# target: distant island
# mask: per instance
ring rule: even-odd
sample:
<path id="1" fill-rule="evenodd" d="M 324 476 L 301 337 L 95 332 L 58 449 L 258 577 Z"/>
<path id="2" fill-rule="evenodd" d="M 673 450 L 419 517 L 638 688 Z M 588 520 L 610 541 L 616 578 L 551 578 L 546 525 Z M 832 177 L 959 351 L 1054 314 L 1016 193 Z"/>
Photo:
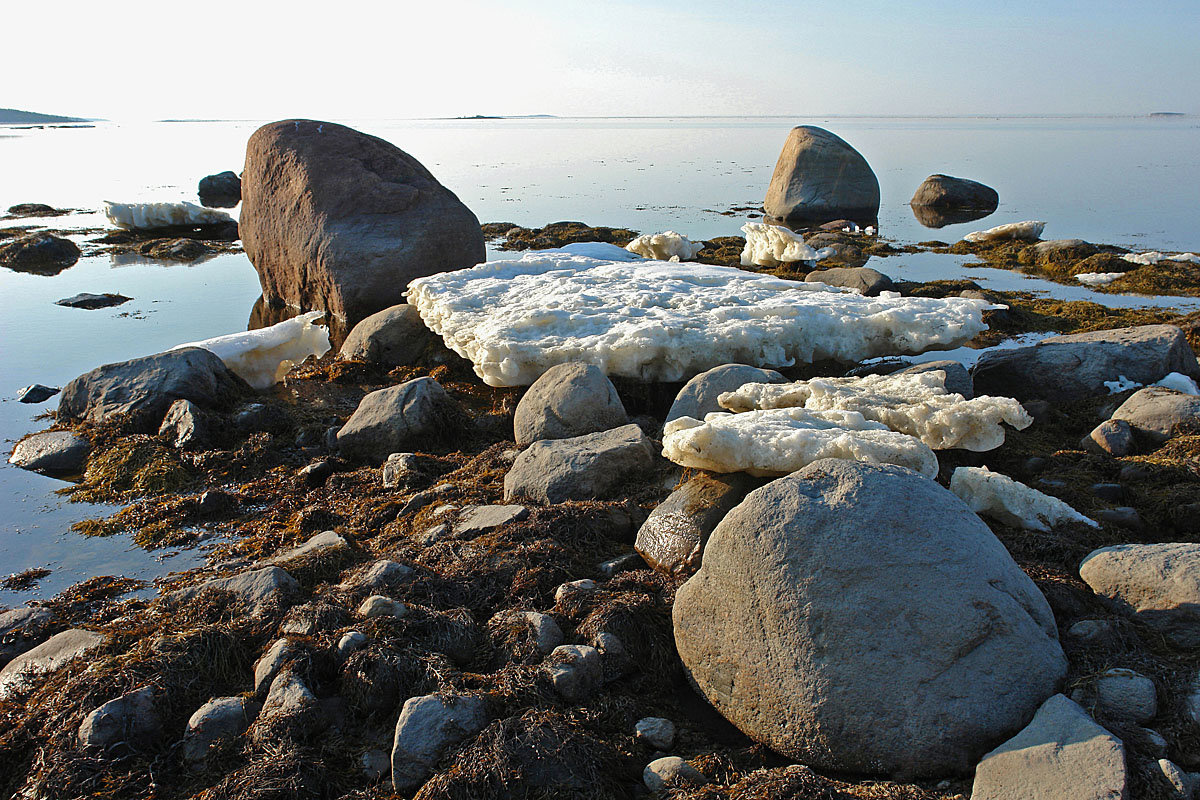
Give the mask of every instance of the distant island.
<path id="1" fill-rule="evenodd" d="M 1148 115 L 1151 117 L 1180 117 L 1187 116 L 1187 114 L 1182 112 L 1153 112 Z"/>
<path id="2" fill-rule="evenodd" d="M 448 119 L 461 120 L 480 120 L 503 119 L 551 119 L 558 118 L 554 115 L 546 114 L 534 114 L 530 115 L 514 115 L 510 116 L 492 115 L 479 115 L 454 117 Z"/>
<path id="3" fill-rule="evenodd" d="M 94 121 L 86 118 L 71 117 L 39 113 L 6 108 L 0 108 L 0 124 L 4 125 L 19 124 L 49 124 L 83 122 Z"/>

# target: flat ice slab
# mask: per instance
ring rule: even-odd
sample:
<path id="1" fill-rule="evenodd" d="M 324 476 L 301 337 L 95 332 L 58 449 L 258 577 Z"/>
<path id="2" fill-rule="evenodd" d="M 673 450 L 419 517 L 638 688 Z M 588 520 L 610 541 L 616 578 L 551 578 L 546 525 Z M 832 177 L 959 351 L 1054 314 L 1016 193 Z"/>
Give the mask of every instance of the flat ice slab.
<path id="1" fill-rule="evenodd" d="M 756 266 L 773 267 L 785 262 L 816 261 L 819 257 L 819 253 L 803 241 L 803 237 L 789 229 L 778 226 L 751 222 L 742 226 L 746 242 L 739 262 L 744 266 Z"/>
<path id="2" fill-rule="evenodd" d="M 1164 261 L 1200 263 L 1200 255 L 1192 253 L 1166 254 L 1156 251 L 1135 254 L 1130 253 L 1120 256 L 1123 260 L 1143 266 L 1154 265 Z"/>
<path id="3" fill-rule="evenodd" d="M 972 232 L 963 237 L 964 241 L 975 243 L 979 243 L 1006 240 L 1037 240 L 1044 230 L 1046 223 L 1042 221 L 1029 220 L 1001 225 L 982 231 Z"/>
<path id="4" fill-rule="evenodd" d="M 1018 401 L 1005 397 L 980 396 L 967 401 L 962 395 L 948 392 L 944 386 L 945 372 L 937 370 L 924 373 L 880 375 L 840 378 L 820 378 L 788 384 L 749 383 L 732 392 L 720 394 L 718 401 L 723 408 L 738 412 L 762 409 L 798 407 L 813 411 L 840 410 L 854 411 L 895 431 L 917 437 L 932 449 L 963 448 L 981 453 L 1003 445 L 1005 433 L 1001 423 L 1006 423 L 1021 431 L 1034 422 Z"/>
<path id="5" fill-rule="evenodd" d="M 783 408 L 734 414 L 717 412 L 708 414 L 703 422 L 686 416 L 668 422 L 664 428 L 663 455 L 678 465 L 724 473 L 744 471 L 757 476 L 784 476 L 822 458 L 839 458 L 878 464 L 893 464 L 909 468 L 931 478 L 938 474 L 938 462 L 932 450 L 916 438 L 889 430 L 881 423 L 871 421 L 854 411 L 810 411 L 798 408 Z"/>
<path id="6" fill-rule="evenodd" d="M 645 234 L 637 237 L 628 244 L 625 249 L 632 253 L 649 259 L 666 260 L 676 259 L 682 261 L 693 259 L 703 248 L 703 243 L 693 243 L 684 236 L 673 231 L 667 231 L 662 233 L 652 234 Z"/>
<path id="7" fill-rule="evenodd" d="M 260 329 L 224 335 L 200 341 L 178 345 L 174 348 L 197 347 L 209 350 L 222 359 L 226 366 L 242 378 L 255 389 L 264 390 L 281 380 L 295 364 L 302 362 L 309 355 L 320 357 L 330 350 L 329 330 L 314 323 L 325 315 L 325 311 L 311 311 L 281 323 Z"/>
<path id="8" fill-rule="evenodd" d="M 989 516 L 1009 525 L 1045 532 L 1055 525 L 1070 522 L 1082 523 L 1098 528 L 1097 523 L 1078 512 L 1062 500 L 1043 493 L 1002 474 L 993 472 L 984 467 L 958 467 L 951 476 L 950 490 L 968 504 L 977 514 Z"/>
<path id="9" fill-rule="evenodd" d="M 595 364 L 608 374 L 648 381 L 680 381 L 726 362 L 779 368 L 824 359 L 854 362 L 882 355 L 912 354 L 961 346 L 986 328 L 981 311 L 993 307 L 984 301 L 965 298 L 903 298 L 889 291 L 873 298 L 819 284 L 785 280 L 729 267 L 655 261 L 619 263 L 560 253 L 531 253 L 518 260 L 490 262 L 467 269 L 420 278 L 410 283 L 407 296 L 429 328 L 444 338 L 446 345 L 474 364 L 476 374 L 490 386 L 527 386 L 553 365 L 573 361 Z"/>
<path id="10" fill-rule="evenodd" d="M 1105 273 L 1090 273 L 1079 273 L 1074 276 L 1078 282 L 1088 286 L 1100 286 L 1109 284 L 1121 277 L 1126 273 L 1115 272 Z"/>
<path id="11" fill-rule="evenodd" d="M 105 201 L 104 213 L 111 223 L 120 228 L 130 230 L 141 230 L 175 226 L 214 224 L 232 221 L 232 217 L 225 212 L 207 208 L 186 202 L 172 203 L 152 203 L 128 204 Z"/>

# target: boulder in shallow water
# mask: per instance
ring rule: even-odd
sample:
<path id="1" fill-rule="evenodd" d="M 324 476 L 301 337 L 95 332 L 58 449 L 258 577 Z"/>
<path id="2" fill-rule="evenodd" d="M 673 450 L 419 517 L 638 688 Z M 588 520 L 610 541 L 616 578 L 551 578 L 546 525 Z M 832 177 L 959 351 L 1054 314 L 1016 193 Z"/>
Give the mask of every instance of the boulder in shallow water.
<path id="1" fill-rule="evenodd" d="M 28 470 L 49 475 L 77 475 L 83 472 L 91 448 L 88 440 L 70 431 L 61 430 L 36 433 L 23 439 L 15 446 L 9 459 L 9 463 Z"/>
<path id="2" fill-rule="evenodd" d="M 849 144 L 829 131 L 815 126 L 798 126 L 791 130 L 779 157 L 767 191 L 764 207 L 767 216 L 788 223 L 821 223 L 835 218 L 846 217 L 861 223 L 872 222 L 877 218 L 880 200 L 879 182 L 864 157 Z"/>
<path id="3" fill-rule="evenodd" d="M 111 293 L 96 294 L 92 293 L 80 293 L 71 297 L 58 300 L 55 305 L 92 310 L 120 305 L 133 299 L 119 294 Z"/>
<path id="4" fill-rule="evenodd" d="M 998 540 L 968 507 L 936 483 L 901 467 L 825 459 L 750 493 L 717 527 L 706 546 L 701 569 L 678 590 L 673 609 L 675 639 L 681 659 L 698 689 L 724 716 L 757 741 L 815 768 L 905 778 L 969 772 L 981 754 L 1024 726 L 1065 675 L 1067 665 L 1048 603 Z"/>
<path id="5" fill-rule="evenodd" d="M 60 388 L 47 386 L 35 383 L 20 390 L 17 395 L 17 400 L 22 403 L 31 404 L 42 403 L 60 392 Z"/>
<path id="6" fill-rule="evenodd" d="M 546 439 L 563 439 L 612 429 L 629 423 L 628 416 L 614 385 L 598 366 L 579 362 L 570 362 L 551 367 L 529 387 L 517 405 L 513 424 L 516 444 L 520 446 Z"/>
<path id="7" fill-rule="evenodd" d="M 232 171 L 225 171 L 220 173 L 206 176 L 199 181 L 198 188 L 198 195 L 202 205 L 207 207 L 224 208 L 230 208 L 236 206 L 241 200 L 241 181 L 237 174 Z"/>
<path id="8" fill-rule="evenodd" d="M 910 206 L 952 210 L 970 209 L 991 213 L 997 208 L 999 199 L 996 190 L 984 184 L 972 180 L 948 176 L 943 174 L 933 174 L 926 178 L 918 188 L 910 201 Z"/>
<path id="9" fill-rule="evenodd" d="M 258 272 L 265 297 L 305 309 L 324 309 L 343 318 L 351 325 L 376 312 L 402 302 L 406 285 L 415 278 L 474 265 L 486 260 L 483 236 L 477 217 L 413 157 L 388 142 L 338 124 L 308 120 L 285 120 L 262 126 L 249 138 L 242 180 L 241 235 L 245 251 Z"/>
<path id="10" fill-rule="evenodd" d="M 11 242 L 0 246 L 0 266 L 8 267 L 16 271 L 49 274 L 56 274 L 76 263 L 82 253 L 74 242 L 48 233 L 34 233 L 17 238 Z"/>

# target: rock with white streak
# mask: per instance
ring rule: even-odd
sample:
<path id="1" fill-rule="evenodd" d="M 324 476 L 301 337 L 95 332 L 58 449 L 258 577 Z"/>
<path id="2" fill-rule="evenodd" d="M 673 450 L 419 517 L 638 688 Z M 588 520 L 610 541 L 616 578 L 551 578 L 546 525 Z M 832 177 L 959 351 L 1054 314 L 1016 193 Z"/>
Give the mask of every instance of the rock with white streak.
<path id="1" fill-rule="evenodd" d="M 464 695 L 428 695 L 409 699 L 405 702 L 396 725 L 391 758 L 394 791 L 407 794 L 422 785 L 446 750 L 481 731 L 488 723 L 487 705 L 481 698 Z"/>
<path id="2" fill-rule="evenodd" d="M 1084 524 L 1094 528 L 1099 527 L 1096 522 L 1078 512 L 1062 500 L 1045 494 L 1000 473 L 993 472 L 984 467 L 958 467 L 951 476 L 950 490 L 977 513 L 990 517 L 1008 525 L 1044 532 L 1057 525 L 1071 523 Z"/>
<path id="3" fill-rule="evenodd" d="M 807 244 L 801 235 L 781 226 L 762 223 L 749 222 L 742 226 L 746 242 L 740 258 L 740 263 L 744 266 L 776 267 L 782 263 L 809 262 L 819 259 L 817 251 Z"/>
<path id="4" fill-rule="evenodd" d="M 1120 611 L 1135 617 L 1163 634 L 1177 646 L 1187 648 L 1200 647 L 1200 544 L 1199 543 L 1123 544 L 1095 550 L 1084 559 L 1080 568 L 1080 576 L 1097 594 Z"/>
<path id="5" fill-rule="evenodd" d="M 986 755 L 976 769 L 971 800 L 1123 800 L 1128 796 L 1128 779 L 1124 747 L 1119 739 L 1097 724 L 1076 703 L 1058 693 L 1046 701 L 1028 725 L 1015 736 Z"/>
<path id="6" fill-rule="evenodd" d="M 673 231 L 667 231 L 662 233 L 641 235 L 632 240 L 625 249 L 630 252 L 649 259 L 665 261 L 688 261 L 695 258 L 698 253 L 703 249 L 703 243 L 694 243 L 682 235 Z"/>
<path id="7" fill-rule="evenodd" d="M 349 543 L 345 538 L 333 531 L 323 531 L 311 537 L 300 545 L 291 548 L 278 555 L 268 559 L 265 563 L 285 566 L 301 560 L 319 555 L 329 555 L 337 551 L 349 549 Z"/>

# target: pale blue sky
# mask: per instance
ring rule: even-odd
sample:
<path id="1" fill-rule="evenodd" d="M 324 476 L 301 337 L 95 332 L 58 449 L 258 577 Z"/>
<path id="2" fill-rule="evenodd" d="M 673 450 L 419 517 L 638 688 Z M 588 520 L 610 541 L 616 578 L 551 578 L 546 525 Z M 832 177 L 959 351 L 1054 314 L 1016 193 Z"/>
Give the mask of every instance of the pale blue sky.
<path id="1" fill-rule="evenodd" d="M 0 60 L 5 79 L 0 106 L 115 119 L 196 118 L 379 118 L 503 114 L 610 115 L 759 115 L 1140 114 L 1155 111 L 1200 112 L 1200 2 L 1193 0 L 1129 2 L 1022 2 L 954 3 L 947 0 L 739 3 L 708 0 L 441 2 L 255 2 L 251 0 L 207 0 L 186 4 L 141 0 L 103 4 L 90 0 L 38 3 L 20 1 L 5 8 L 6 29 L 28 35 L 8 36 Z"/>

